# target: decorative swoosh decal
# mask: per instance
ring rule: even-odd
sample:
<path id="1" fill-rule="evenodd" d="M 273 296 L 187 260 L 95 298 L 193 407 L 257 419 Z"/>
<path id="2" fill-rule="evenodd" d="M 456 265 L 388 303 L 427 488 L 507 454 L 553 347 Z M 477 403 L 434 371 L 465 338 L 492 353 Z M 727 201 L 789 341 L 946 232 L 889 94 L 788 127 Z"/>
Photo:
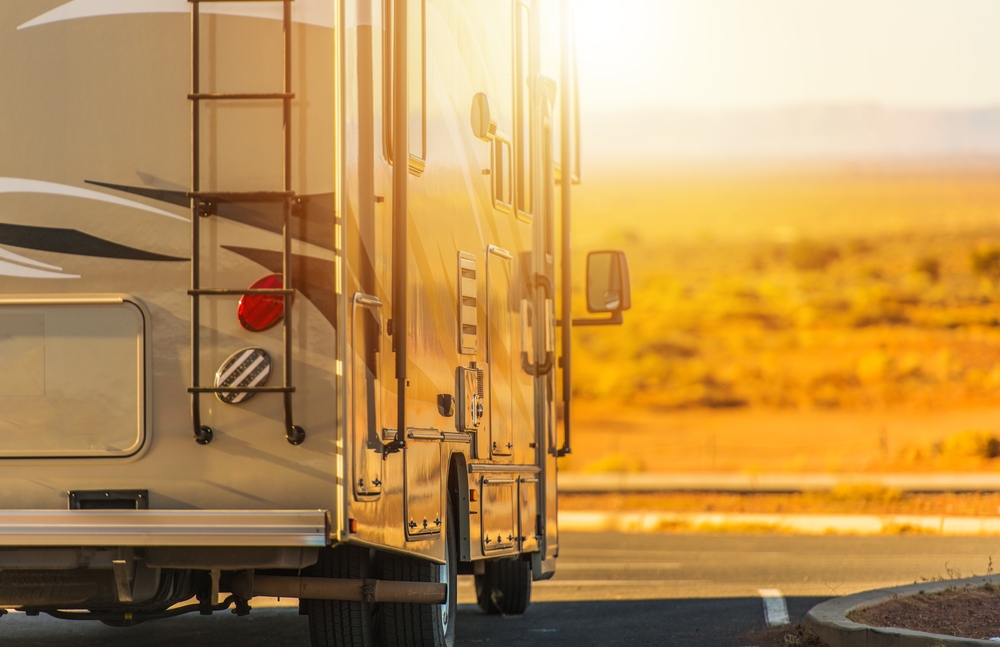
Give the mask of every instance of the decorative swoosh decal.
<path id="1" fill-rule="evenodd" d="M 139 187 L 102 182 L 90 180 L 84 180 L 85 183 L 136 195 L 171 204 L 188 209 L 191 209 L 191 200 L 188 196 L 187 191 L 166 189 Z"/>
<path id="2" fill-rule="evenodd" d="M 46 269 L 62 271 L 62 268 L 57 266 L 51 265 L 34 260 L 9 251 L 0 247 L 0 258 L 6 259 L 12 261 L 23 264 L 30 265 Z"/>
<path id="3" fill-rule="evenodd" d="M 72 0 L 19 26 L 18 30 L 64 21 L 93 17 L 129 14 L 179 13 L 189 14 L 191 10 L 188 0 Z M 268 5 L 258 2 L 236 2 L 221 5 L 206 4 L 199 10 L 204 14 L 232 15 L 277 20 L 282 19 L 282 9 L 279 3 Z M 335 26 L 334 2 L 330 0 L 297 0 L 292 7 L 294 22 L 330 28 Z"/>
<path id="4" fill-rule="evenodd" d="M 292 275 L 295 281 L 294 287 L 306 297 L 332 325 L 336 326 L 337 298 L 335 287 L 336 267 L 333 261 L 292 254 Z M 271 272 L 279 274 L 283 272 L 281 252 L 251 248 L 222 245 L 223 249 L 229 250 L 261 265 Z"/>
<path id="5" fill-rule="evenodd" d="M 297 205 L 290 220 L 291 234 L 293 238 L 331 250 L 335 249 L 334 215 L 335 201 L 333 193 L 297 196 Z M 246 203 L 219 201 L 214 206 L 214 215 L 275 233 L 282 233 L 283 207 L 279 202 L 260 202 Z M 128 193 L 188 208 L 190 201 L 186 192 L 115 184 L 86 180 L 87 183 Z"/>
<path id="6" fill-rule="evenodd" d="M 150 252 L 123 245 L 73 229 L 43 227 L 0 223 L 0 243 L 23 248 L 67 254 L 117 259 L 159 261 L 186 261 L 189 259 Z"/>
<path id="7" fill-rule="evenodd" d="M 50 182 L 20 178 L 0 177 L 0 193 L 34 193 L 66 196 L 92 200 L 138 209 L 184 222 L 188 222 L 187 219 L 157 208 L 148 206 L 141 203 L 109 195 L 96 191 Z"/>
<path id="8" fill-rule="evenodd" d="M 54 279 L 79 279 L 79 275 L 62 274 L 45 270 L 15 264 L 0 260 L 0 276 L 23 278 Z"/>

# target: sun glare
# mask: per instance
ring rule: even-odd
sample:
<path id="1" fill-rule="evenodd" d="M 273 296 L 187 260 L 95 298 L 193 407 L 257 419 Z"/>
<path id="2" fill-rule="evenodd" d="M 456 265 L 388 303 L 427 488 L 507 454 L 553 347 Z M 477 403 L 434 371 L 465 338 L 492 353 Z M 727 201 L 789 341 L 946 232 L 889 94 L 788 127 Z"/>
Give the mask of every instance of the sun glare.
<path id="1" fill-rule="evenodd" d="M 947 3 L 931 0 L 621 0 L 570 0 L 575 13 L 584 109 L 602 111 L 655 107 L 715 110 L 823 103 L 875 103 L 892 106 L 943 107 L 984 105 L 1000 102 L 1000 85 L 989 83 L 1000 49 L 992 28 L 1000 18 L 1000 4 L 983 0 L 957 0 Z"/>
<path id="2" fill-rule="evenodd" d="M 612 5 L 603 0 L 574 0 L 573 5 L 584 103 L 590 108 L 607 109 L 660 104 L 658 86 L 664 77 L 678 70 L 664 70 L 665 65 L 676 66 L 682 52 L 689 44 L 690 35 L 683 32 L 684 21 L 672 19 L 678 12 L 685 14 L 691 12 L 688 7 L 656 0 L 630 0 Z"/>

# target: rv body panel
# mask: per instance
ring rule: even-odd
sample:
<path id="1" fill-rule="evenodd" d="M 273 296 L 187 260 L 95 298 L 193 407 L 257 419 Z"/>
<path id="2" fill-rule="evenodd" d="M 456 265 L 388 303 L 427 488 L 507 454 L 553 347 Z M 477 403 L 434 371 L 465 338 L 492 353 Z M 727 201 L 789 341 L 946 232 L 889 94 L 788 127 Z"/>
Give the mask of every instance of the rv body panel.
<path id="1" fill-rule="evenodd" d="M 0 520 L 27 515 L 37 532 L 22 541 L 0 532 L 0 573 L 20 549 L 53 545 L 43 527 L 50 514 L 75 524 L 73 546 L 119 530 L 122 546 L 146 550 L 146 563 L 157 568 L 253 568 L 254 553 L 186 552 L 183 512 L 216 511 L 227 523 L 202 545 L 271 548 L 256 557 L 258 569 L 309 565 L 318 537 L 444 562 L 449 505 L 461 518 L 460 554 L 468 561 L 533 552 L 555 557 L 556 368 L 540 369 L 555 339 L 555 101 L 548 17 L 561 15 L 557 0 L 411 0 L 407 106 L 393 101 L 393 2 L 381 0 L 302 0 L 293 3 L 290 244 L 292 412 L 306 439 L 296 446 L 287 441 L 283 395 L 265 391 L 229 402 L 213 393 L 192 394 L 192 338 L 199 340 L 197 384 L 209 387 L 235 370 L 226 362 L 248 348 L 268 354 L 268 385 L 284 383 L 282 324 L 254 333 L 237 318 L 238 296 L 190 295 L 193 258 L 200 262 L 200 288 L 244 289 L 263 276 L 283 273 L 281 204 L 189 196 L 192 185 L 207 193 L 281 191 L 283 172 L 282 101 L 198 99 L 193 109 L 188 93 L 279 93 L 282 83 L 281 6 L 203 5 L 199 21 L 198 84 L 192 84 L 190 3 L 131 4 L 37 1 L 0 5 L 0 363 L 23 371 L 24 380 L 0 380 L 0 427 L 17 428 L 0 454 Z M 407 165 L 406 328 L 394 327 L 393 174 L 397 163 Z M 96 531 L 70 493 L 146 492 L 148 511 L 120 512 Z M 289 513 L 308 521 L 276 534 L 254 533 L 256 516 Z M 405 148 L 392 141 L 392 116 L 407 109 L 410 133 Z M 211 442 L 194 442 L 191 397 L 199 398 L 201 423 L 212 428 Z M 399 398 L 394 351 L 404 338 L 408 356 L 403 398 Z M 200 154 L 192 164 L 192 114 L 197 114 Z M 469 116 L 488 104 L 488 135 Z M 192 249 L 192 217 L 199 218 L 199 245 Z M 130 540 L 154 527 L 146 544 Z"/>
<path id="2" fill-rule="evenodd" d="M 66 510 L 69 491 L 148 489 L 150 508 L 242 510 L 337 509 L 336 333 L 335 309 L 322 297 L 335 294 L 334 253 L 335 240 L 304 234 L 293 243 L 293 254 L 311 260 L 299 277 L 302 294 L 294 301 L 296 413 L 311 442 L 298 448 L 285 442 L 278 395 L 260 394 L 236 406 L 203 394 L 203 419 L 218 432 L 210 447 L 192 441 L 190 415 L 190 209 L 183 207 L 190 182 L 190 17 L 184 13 L 124 13 L 29 24 L 52 9 L 52 2 L 24 2 L 0 7 L 0 76 L 0 245 L 6 251 L 0 267 L 0 323 L 12 328 L 5 361 L 20 361 L 30 380 L 0 395 L 4 423 L 19 428 L 0 469 L 1 508 Z M 333 212 L 334 163 L 334 71 L 332 26 L 295 24 L 301 56 L 294 72 L 298 94 L 293 127 L 296 192 L 316 197 L 310 213 Z M 280 110 L 273 103 L 221 102 L 203 106 L 203 187 L 212 190 L 281 189 Z M 279 20 L 211 14 L 204 16 L 202 86 L 208 91 L 269 90 L 281 85 Z M 274 270 L 271 255 L 280 250 L 281 235 L 254 223 L 274 221 L 251 204 L 241 212 L 203 219 L 201 253 L 203 286 L 242 288 Z M 201 384 L 210 384 L 226 358 L 245 347 L 261 347 L 276 361 L 283 357 L 279 327 L 255 334 L 241 327 L 235 313 L 238 298 L 219 298 L 202 302 Z M 130 349 L 101 313 L 125 307 L 142 315 Z M 87 182 L 135 188 L 157 199 Z M 127 376 L 125 364 L 141 360 L 140 369 Z M 65 388 L 76 388 L 79 396 L 58 398 Z M 125 417 L 134 418 L 130 437 L 123 430 Z M 96 305 L 114 299 L 131 306 Z M 27 410 L 47 421 L 25 420 Z M 22 334 L 32 321 L 38 335 Z M 280 381 L 279 361 L 270 378 Z M 28 295 L 32 305 L 18 305 Z"/>
<path id="3" fill-rule="evenodd" d="M 455 454 L 471 465 L 497 463 L 536 467 L 540 456 L 535 436 L 535 383 L 520 366 L 521 353 L 534 341 L 521 303 L 533 299 L 528 290 L 535 219 L 514 209 L 509 143 L 498 167 L 497 154 L 503 143 L 477 138 L 469 121 L 475 95 L 485 92 L 493 102 L 500 139 L 510 142 L 515 126 L 515 3 L 427 0 L 411 19 L 410 35 L 423 41 L 424 55 L 409 75 L 410 148 L 408 195 L 408 331 L 392 330 L 392 181 L 394 141 L 386 129 L 391 120 L 391 43 L 386 39 L 392 22 L 391 2 L 348 3 L 344 42 L 346 146 L 344 174 L 348 298 L 372 296 L 381 306 L 366 308 L 347 325 L 368 327 L 365 331 L 348 330 L 350 362 L 368 367 L 363 381 L 357 368 L 349 406 L 353 408 L 352 450 L 371 452 L 364 460 L 354 462 L 349 517 L 357 522 L 359 541 L 403 547 L 443 559 L 443 543 L 435 532 L 408 533 L 408 523 L 424 523 L 399 512 L 413 499 L 407 491 L 410 452 L 428 453 L 428 442 L 437 444 L 442 472 L 438 479 L 441 506 L 449 500 L 447 471 Z M 442 398 L 456 400 L 461 390 L 461 370 L 481 370 L 484 392 L 482 422 L 473 430 L 458 424 L 467 417 L 440 405 Z M 406 430 L 398 430 L 397 387 L 392 335 L 407 334 Z M 398 453 L 376 454 L 387 438 L 399 438 L 407 445 Z M 378 472 L 374 458 L 382 458 L 380 494 L 361 490 Z M 470 540 L 472 558 L 485 556 L 483 542 Z M 470 487 L 482 488 L 481 475 L 472 473 Z M 473 518 L 469 525 L 477 535 L 483 517 Z M 475 514 L 481 501 L 469 504 Z M 502 195 L 496 195 L 499 175 Z"/>

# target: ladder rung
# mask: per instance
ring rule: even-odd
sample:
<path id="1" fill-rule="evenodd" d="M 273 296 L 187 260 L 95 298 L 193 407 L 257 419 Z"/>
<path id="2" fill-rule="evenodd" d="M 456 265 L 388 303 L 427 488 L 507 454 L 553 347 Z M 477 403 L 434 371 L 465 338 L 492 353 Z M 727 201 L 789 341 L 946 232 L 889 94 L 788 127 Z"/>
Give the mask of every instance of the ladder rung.
<path id="1" fill-rule="evenodd" d="M 260 392 L 265 393 L 290 393 L 295 392 L 296 388 L 291 386 L 286 387 L 276 386 L 270 387 L 188 387 L 188 393 L 256 393 Z"/>
<path id="2" fill-rule="evenodd" d="M 189 100 L 264 100 L 295 99 L 295 93 L 193 93 L 188 95 Z"/>
<path id="3" fill-rule="evenodd" d="M 293 295 L 295 291 L 291 289 L 195 289 L 187 291 L 190 296 L 225 296 L 229 295 L 233 296 L 240 295 Z"/>
<path id="4" fill-rule="evenodd" d="M 187 193 L 189 197 L 207 200 L 215 199 L 223 201 L 234 202 L 262 202 L 283 200 L 295 196 L 295 191 L 249 192 L 212 192 L 199 191 Z"/>

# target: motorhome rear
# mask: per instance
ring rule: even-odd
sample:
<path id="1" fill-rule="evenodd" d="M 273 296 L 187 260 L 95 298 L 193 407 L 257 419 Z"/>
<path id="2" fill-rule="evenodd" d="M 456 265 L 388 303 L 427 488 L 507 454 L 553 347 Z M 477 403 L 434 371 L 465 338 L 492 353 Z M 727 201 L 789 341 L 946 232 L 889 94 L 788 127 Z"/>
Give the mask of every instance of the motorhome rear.
<path id="1" fill-rule="evenodd" d="M 569 451 L 570 331 L 573 325 L 617 323 L 629 305 L 627 264 L 619 252 L 594 252 L 588 260 L 587 308 L 606 317 L 572 320 L 569 233 L 571 180 L 579 175 L 572 40 L 566 0 L 307 0 L 260 2 L 189 0 L 27 0 L 0 3 L 0 548 L 0 606 L 125 626 L 191 611 L 249 613 L 254 596 L 298 597 L 315 645 L 445 645 L 453 642 L 457 573 L 475 574 L 479 603 L 489 613 L 519 614 L 529 603 L 531 581 L 552 576 L 559 549 L 556 513 L 556 457 Z"/>

